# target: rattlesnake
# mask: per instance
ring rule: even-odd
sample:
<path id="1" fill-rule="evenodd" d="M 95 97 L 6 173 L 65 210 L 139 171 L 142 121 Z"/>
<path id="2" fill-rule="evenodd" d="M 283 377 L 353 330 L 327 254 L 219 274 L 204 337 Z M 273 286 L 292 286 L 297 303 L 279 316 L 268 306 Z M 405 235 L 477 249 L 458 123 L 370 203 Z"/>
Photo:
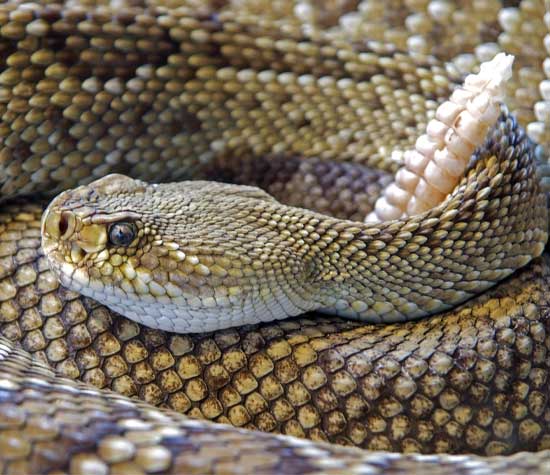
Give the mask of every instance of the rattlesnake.
<path id="1" fill-rule="evenodd" d="M 0 219 L 0 294 L 3 335 L 22 342 L 23 350 L 2 339 L 0 391 L 0 467 L 7 472 L 67 471 L 74 473 L 183 471 L 233 473 L 360 473 L 434 467 L 442 473 L 500 471 L 544 473 L 548 466 L 546 291 L 548 260 L 545 254 L 503 284 L 453 311 L 409 323 L 375 326 L 329 318 L 300 319 L 191 337 L 146 330 L 59 286 L 39 250 L 40 205 L 21 201 L 5 204 Z M 374 196 L 389 182 L 386 174 L 328 161 L 348 157 L 395 172 L 396 162 L 384 160 L 384 149 L 398 144 L 385 132 L 377 134 L 369 117 L 361 125 L 345 104 L 381 105 L 389 87 L 409 91 L 419 116 L 434 108 L 452 87 L 443 65 L 433 58 L 408 57 L 382 44 L 358 45 L 315 32 L 297 42 L 298 32 L 264 20 L 257 28 L 250 16 L 236 19 L 162 8 L 114 10 L 72 5 L 44 7 L 11 2 L 3 6 L 0 31 L 8 66 L 1 75 L 3 102 L 2 192 L 5 199 L 21 193 L 56 191 L 113 170 L 156 180 L 182 178 L 187 173 L 202 178 L 228 178 L 258 183 L 299 205 L 312 199 L 296 192 L 296 183 L 319 181 L 346 199 L 349 189 L 364 190 L 352 205 L 345 200 L 318 200 L 319 211 L 331 210 L 341 218 L 353 218 L 372 207 Z M 255 188 L 195 183 L 193 199 L 212 200 L 226 222 L 242 230 L 244 219 L 270 237 L 268 216 L 296 213 L 289 226 L 305 218 L 347 242 L 337 248 L 345 257 L 348 243 L 356 253 L 361 229 L 379 230 L 369 238 L 379 253 L 408 224 L 416 224 L 426 236 L 421 245 L 444 252 L 438 223 L 451 223 L 445 232 L 466 232 L 461 249 L 470 249 L 483 238 L 495 256 L 485 284 L 471 268 L 472 283 L 462 279 L 465 300 L 478 285 L 488 285 L 528 260 L 525 256 L 540 254 L 547 229 L 546 201 L 535 177 L 534 148 L 509 115 L 504 113 L 448 202 L 403 224 L 357 225 L 287 207 Z M 69 381 L 46 367 L 49 362 L 59 373 L 156 403 L 222 422 L 384 450 L 471 452 L 489 455 L 527 449 L 540 452 L 507 457 L 429 456 L 370 453 L 301 440 L 213 426 Z M 313 299 L 320 306 L 297 308 L 294 313 L 337 305 L 333 296 L 345 294 L 356 267 L 340 268 L 321 253 L 308 261 L 289 261 L 295 276 L 322 283 Z M 270 94 L 285 92 L 272 81 L 279 74 L 299 104 L 304 93 L 313 100 L 302 112 L 280 102 L 280 115 Z M 244 36 L 255 34 L 262 31 L 255 55 L 234 48 Z M 181 185 L 159 185 L 158 194 L 181 201 Z M 342 131 L 318 143 L 314 137 L 325 125 Z M 459 251 L 448 261 L 465 272 L 470 262 Z M 444 297 L 435 292 L 425 305 L 429 311 L 439 311 Z M 273 60 L 272 46 L 292 49 L 291 55 Z M 143 183 L 115 177 L 117 184 L 150 189 Z M 421 128 L 411 117 L 404 143 L 411 145 L 409 134 Z M 351 294 L 352 309 L 360 315 L 363 301 Z M 91 188 L 72 193 L 79 207 Z M 348 127 L 365 128 L 371 136 L 344 132 Z M 307 303 L 311 287 L 296 290 Z M 282 240 L 279 257 L 294 243 Z M 380 126 L 395 112 L 390 103 L 388 116 L 379 116 Z M 303 163 L 296 155 L 320 155 Z M 242 205 L 255 212 L 238 215 Z M 424 103 L 418 98 L 420 90 L 430 98 Z M 242 195 L 256 205 L 243 205 Z M 246 87 L 236 89 L 235 77 Z M 497 255 L 509 243 L 506 256 Z M 323 122 L 314 115 L 323 110 Z"/>

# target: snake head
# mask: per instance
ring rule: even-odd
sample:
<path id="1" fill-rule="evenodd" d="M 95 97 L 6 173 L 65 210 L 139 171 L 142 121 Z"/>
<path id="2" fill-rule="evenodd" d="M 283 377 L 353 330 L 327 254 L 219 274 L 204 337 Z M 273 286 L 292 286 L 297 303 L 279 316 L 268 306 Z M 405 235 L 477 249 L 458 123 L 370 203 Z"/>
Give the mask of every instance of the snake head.
<path id="1" fill-rule="evenodd" d="M 277 282 L 286 279 L 287 275 L 302 275 L 305 266 L 279 232 L 258 223 L 264 208 L 278 204 L 273 198 L 257 188 L 198 181 L 159 185 L 149 184 L 120 175 L 109 175 L 88 185 L 64 192 L 54 199 L 45 211 L 42 221 L 42 245 L 51 268 L 63 285 L 103 303 L 113 310 L 149 326 L 166 330 L 184 332 L 205 331 L 242 324 L 251 321 L 272 320 L 308 310 L 308 305 L 297 307 Z"/>
<path id="2" fill-rule="evenodd" d="M 54 199 L 43 214 L 42 223 L 42 246 L 52 268 L 64 285 L 80 291 L 85 286 L 89 286 L 93 289 L 101 287 L 102 277 L 112 276 L 112 282 L 120 282 L 123 276 L 115 272 L 112 264 L 136 254 L 138 244 L 145 234 L 143 223 L 139 219 L 139 214 L 130 210 L 116 209 L 107 203 L 107 207 L 101 206 L 101 197 L 142 192 L 147 184 L 121 175 L 112 174 L 87 186 L 83 186 L 64 192 Z"/>

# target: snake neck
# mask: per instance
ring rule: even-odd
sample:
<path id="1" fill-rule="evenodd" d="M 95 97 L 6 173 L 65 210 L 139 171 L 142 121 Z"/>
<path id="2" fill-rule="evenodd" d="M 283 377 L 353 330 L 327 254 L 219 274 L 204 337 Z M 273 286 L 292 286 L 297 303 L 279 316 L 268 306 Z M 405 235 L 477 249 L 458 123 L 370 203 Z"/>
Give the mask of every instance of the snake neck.
<path id="1" fill-rule="evenodd" d="M 409 218 L 372 225 L 329 219 L 323 222 L 324 237 L 312 245 L 314 266 L 313 279 L 320 288 L 319 296 L 322 310 L 348 317 L 377 322 L 390 322 L 421 317 L 450 308 L 487 289 L 542 253 L 548 236 L 548 217 L 547 198 L 539 183 L 534 146 L 512 117 L 504 113 L 484 144 L 475 154 L 463 180 L 444 202 L 427 212 Z"/>

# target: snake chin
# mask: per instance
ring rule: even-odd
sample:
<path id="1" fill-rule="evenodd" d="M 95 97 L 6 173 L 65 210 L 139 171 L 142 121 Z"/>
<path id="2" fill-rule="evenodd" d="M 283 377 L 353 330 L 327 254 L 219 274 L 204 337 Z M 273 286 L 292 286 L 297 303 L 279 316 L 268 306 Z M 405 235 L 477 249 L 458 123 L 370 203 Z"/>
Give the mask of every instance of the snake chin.
<path id="1" fill-rule="evenodd" d="M 176 333 L 200 333 L 219 330 L 239 326 L 244 321 L 251 323 L 267 322 L 301 314 L 308 310 L 308 305 L 305 301 L 302 307 L 298 307 L 281 292 L 274 290 L 270 296 L 262 295 L 260 290 L 252 288 L 233 295 L 231 299 L 223 298 L 198 298 L 190 292 L 183 292 L 181 296 L 161 299 L 157 296 L 127 292 L 117 285 L 106 285 L 102 280 L 91 278 L 87 271 L 65 262 L 59 264 L 55 252 L 50 254 L 48 261 L 51 269 L 55 273 L 62 285 L 71 290 L 93 299 L 125 317 L 149 327 Z"/>

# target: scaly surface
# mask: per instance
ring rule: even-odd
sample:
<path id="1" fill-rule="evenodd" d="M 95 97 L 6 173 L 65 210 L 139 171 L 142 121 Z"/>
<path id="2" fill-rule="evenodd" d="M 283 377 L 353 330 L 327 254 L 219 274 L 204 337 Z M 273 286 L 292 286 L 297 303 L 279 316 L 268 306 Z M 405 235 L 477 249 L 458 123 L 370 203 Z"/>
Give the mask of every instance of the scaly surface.
<path id="1" fill-rule="evenodd" d="M 474 164 L 448 199 L 424 213 L 403 219 L 372 224 L 337 219 L 280 203 L 258 188 L 199 181 L 152 185 L 115 173 L 55 197 L 44 214 L 42 244 L 51 268 L 64 286 L 95 299 L 123 315 L 149 327 L 181 333 L 195 333 L 276 320 L 316 310 L 369 322 L 386 323 L 415 319 L 446 310 L 492 286 L 542 253 L 547 239 L 548 220 L 547 199 L 538 184 L 533 145 L 511 117 L 503 114 L 473 158 Z"/>
<path id="2" fill-rule="evenodd" d="M 22 349 L 3 342 L 0 439 L 2 471 L 123 472 L 187 471 L 231 473 L 239 471 L 321 473 L 423 470 L 452 473 L 491 470 L 502 473 L 545 473 L 548 469 L 548 320 L 547 316 L 548 258 L 545 254 L 503 284 L 453 311 L 413 323 L 379 327 L 319 316 L 194 336 L 183 336 L 147 329 L 113 314 L 99 304 L 60 287 L 39 250 L 39 205 L 14 203 L 3 207 L 0 222 L 0 326 L 4 336 L 21 342 Z M 252 165 L 261 156 L 277 155 L 261 163 L 273 176 L 265 184 L 297 204 L 316 201 L 319 210 L 355 219 L 370 208 L 387 176 L 327 164 L 326 159 L 348 160 L 393 171 L 400 165 L 400 151 L 410 148 L 434 108 L 448 95 L 464 57 L 449 66 L 424 54 L 447 48 L 460 28 L 445 29 L 456 17 L 440 13 L 443 2 L 404 2 L 405 10 L 393 9 L 402 2 L 390 2 L 376 12 L 376 2 L 359 2 L 358 10 L 393 26 L 386 37 L 366 45 L 352 37 L 350 17 L 339 25 L 338 16 L 356 8 L 354 2 L 333 3 L 304 18 L 308 2 L 240 2 L 201 4 L 202 14 L 192 9 L 197 2 L 165 2 L 97 8 L 90 1 L 43 6 L 8 2 L 0 7 L 0 47 L 2 52 L 0 181 L 4 198 L 23 192 L 57 191 L 113 170 L 151 180 L 176 179 L 188 174 L 215 178 L 218 165 L 226 176 L 261 182 Z M 521 2 L 519 10 L 509 11 L 501 31 L 496 20 L 499 5 L 484 9 L 485 2 L 477 2 L 468 20 L 475 26 L 470 42 L 491 40 L 519 48 L 525 87 L 512 90 L 522 105 L 536 102 L 543 49 L 518 47 L 535 45 L 544 35 L 542 2 Z M 78 387 L 45 368 L 46 363 L 64 375 L 214 421 L 380 450 L 495 454 L 534 449 L 540 452 L 506 457 L 429 457 L 376 454 L 218 427 L 155 410 L 113 394 Z M 411 55 L 400 53 L 388 43 L 403 41 Z M 362 195 L 349 205 L 350 185 Z M 423 24 L 417 16 L 402 24 L 413 12 L 426 12 Z M 230 157 L 239 155 L 246 165 L 243 172 Z M 312 184 L 312 195 L 303 197 L 303 182 Z M 471 64 L 479 52 L 465 47 Z M 320 157 L 302 165 L 297 156 Z M 223 8 L 218 16 L 211 16 L 210 7 Z M 519 121 L 530 122 L 532 115 L 522 114 Z"/>

